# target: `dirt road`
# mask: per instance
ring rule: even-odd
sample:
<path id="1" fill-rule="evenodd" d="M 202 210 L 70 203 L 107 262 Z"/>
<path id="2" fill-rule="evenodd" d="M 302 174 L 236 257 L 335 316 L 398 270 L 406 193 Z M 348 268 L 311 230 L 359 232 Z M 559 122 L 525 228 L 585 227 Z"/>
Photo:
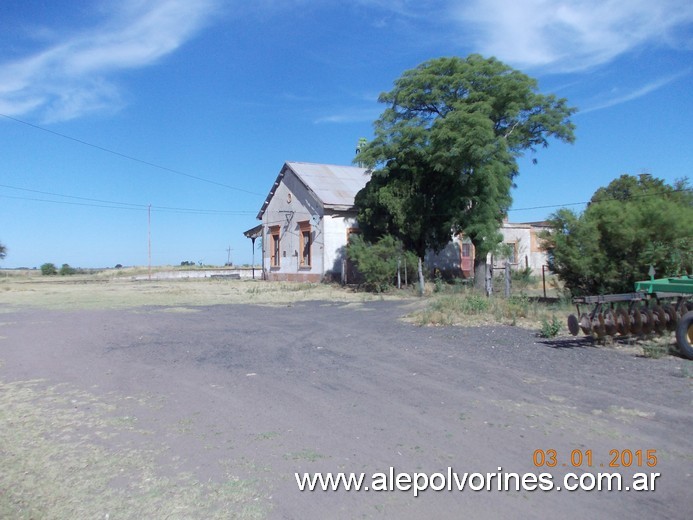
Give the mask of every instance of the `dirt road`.
<path id="1" fill-rule="evenodd" d="M 308 302 L 279 307 L 229 305 L 206 307 L 64 312 L 4 309 L 0 316 L 0 421 L 4 422 L 0 462 L 13 470 L 0 477 L 0 510 L 24 517 L 145 518 L 197 518 L 214 513 L 221 517 L 298 519 L 317 518 L 690 518 L 693 501 L 692 364 L 679 358 L 645 359 L 628 349 L 595 347 L 585 340 L 540 340 L 534 332 L 512 327 L 452 328 L 417 327 L 398 320 L 407 312 L 407 303 L 377 302 L 343 304 Z M 475 491 L 375 492 L 299 492 L 294 472 L 387 472 L 393 466 L 395 473 L 480 472 L 550 473 L 558 486 L 567 472 L 619 472 L 628 486 L 634 472 L 659 473 L 655 491 L 497 491 Z M 538 468 L 532 463 L 535 450 L 556 450 L 557 466 Z M 625 449 L 634 453 L 630 467 L 608 468 L 615 456 L 621 464 Z M 54 454 L 39 465 L 25 461 L 49 450 Z M 646 467 L 646 450 L 656 450 L 657 466 Z M 51 483 L 39 478 L 53 465 L 59 466 Z M 571 455 L 584 457 L 582 468 L 572 468 Z M 92 454 L 82 464 L 64 469 L 86 453 Z M 585 467 L 589 449 L 594 467 Z"/>

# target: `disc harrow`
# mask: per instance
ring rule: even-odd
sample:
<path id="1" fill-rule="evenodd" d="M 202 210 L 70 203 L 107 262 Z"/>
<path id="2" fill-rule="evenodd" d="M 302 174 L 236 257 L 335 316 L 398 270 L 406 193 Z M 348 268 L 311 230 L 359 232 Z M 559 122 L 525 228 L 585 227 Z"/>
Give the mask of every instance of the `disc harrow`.
<path id="1" fill-rule="evenodd" d="M 577 336 L 580 331 L 598 340 L 608 336 L 636 337 L 675 332 L 678 348 L 683 356 L 693 360 L 693 280 L 693 275 L 674 278 L 656 279 L 635 283 L 635 292 L 631 293 L 575 297 L 572 302 L 576 305 L 577 314 L 571 314 L 568 318 L 568 329 L 573 336 Z M 581 312 L 581 307 L 592 306 L 589 312 Z"/>

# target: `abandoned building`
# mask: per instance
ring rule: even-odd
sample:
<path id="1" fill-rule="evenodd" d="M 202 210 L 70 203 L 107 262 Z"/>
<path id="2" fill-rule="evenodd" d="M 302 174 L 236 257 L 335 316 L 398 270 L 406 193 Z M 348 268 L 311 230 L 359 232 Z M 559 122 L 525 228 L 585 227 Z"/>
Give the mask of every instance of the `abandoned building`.
<path id="1" fill-rule="evenodd" d="M 370 178 L 369 170 L 359 167 L 297 162 L 285 162 L 257 216 L 261 224 L 243 233 L 254 243 L 257 238 L 261 238 L 263 278 L 269 280 L 302 281 L 317 282 L 327 279 L 340 280 L 345 273 L 348 279 L 353 268 L 346 258 L 346 247 L 350 234 L 359 232 L 354 199 Z M 496 268 L 503 267 L 507 261 L 513 269 L 529 268 L 535 273 L 540 273 L 547 260 L 546 252 L 541 250 L 537 233 L 547 227 L 543 222 L 523 223 L 511 223 L 504 221 L 502 228 L 505 255 L 486 259 Z M 429 253 L 426 257 L 426 268 L 432 272 L 436 269 L 454 277 L 468 278 L 473 275 L 474 249 L 470 241 L 458 235 L 438 254 Z"/>

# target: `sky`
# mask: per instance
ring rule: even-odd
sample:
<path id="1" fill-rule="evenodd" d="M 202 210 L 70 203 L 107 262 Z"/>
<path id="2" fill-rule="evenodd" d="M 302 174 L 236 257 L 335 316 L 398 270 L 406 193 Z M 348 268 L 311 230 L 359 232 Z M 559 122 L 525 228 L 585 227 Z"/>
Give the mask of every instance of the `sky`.
<path id="1" fill-rule="evenodd" d="M 148 265 L 150 244 L 152 265 L 178 265 L 184 261 L 214 265 L 251 263 L 253 250 L 243 232 L 259 223 L 255 218 L 284 161 L 351 164 L 359 137 L 373 137 L 373 122 L 386 107 L 376 101 L 403 72 L 435 57 L 477 54 L 498 59 L 538 80 L 540 92 L 566 98 L 578 111 L 572 120 L 577 127 L 575 144 L 552 141 L 549 147 L 520 158 L 510 222 L 541 221 L 564 205 L 580 212 L 595 190 L 623 174 L 649 173 L 670 183 L 691 175 L 693 156 L 693 2 L 686 0 L 227 0 L 1 0 L 0 5 L 0 241 L 8 250 L 0 268 L 37 267 L 46 262 L 77 267 Z"/>

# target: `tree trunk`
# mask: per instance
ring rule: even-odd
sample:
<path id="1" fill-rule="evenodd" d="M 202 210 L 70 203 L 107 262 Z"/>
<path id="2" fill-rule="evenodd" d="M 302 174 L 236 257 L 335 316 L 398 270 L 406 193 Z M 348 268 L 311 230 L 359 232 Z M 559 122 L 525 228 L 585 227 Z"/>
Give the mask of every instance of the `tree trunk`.
<path id="1" fill-rule="evenodd" d="M 424 296 L 424 279 L 422 262 L 422 258 L 420 256 L 418 259 L 418 266 L 419 288 L 419 292 L 420 296 Z"/>
<path id="2" fill-rule="evenodd" d="M 474 260 L 474 288 L 480 292 L 484 292 L 486 288 L 486 254 L 481 258 L 475 255 Z"/>

